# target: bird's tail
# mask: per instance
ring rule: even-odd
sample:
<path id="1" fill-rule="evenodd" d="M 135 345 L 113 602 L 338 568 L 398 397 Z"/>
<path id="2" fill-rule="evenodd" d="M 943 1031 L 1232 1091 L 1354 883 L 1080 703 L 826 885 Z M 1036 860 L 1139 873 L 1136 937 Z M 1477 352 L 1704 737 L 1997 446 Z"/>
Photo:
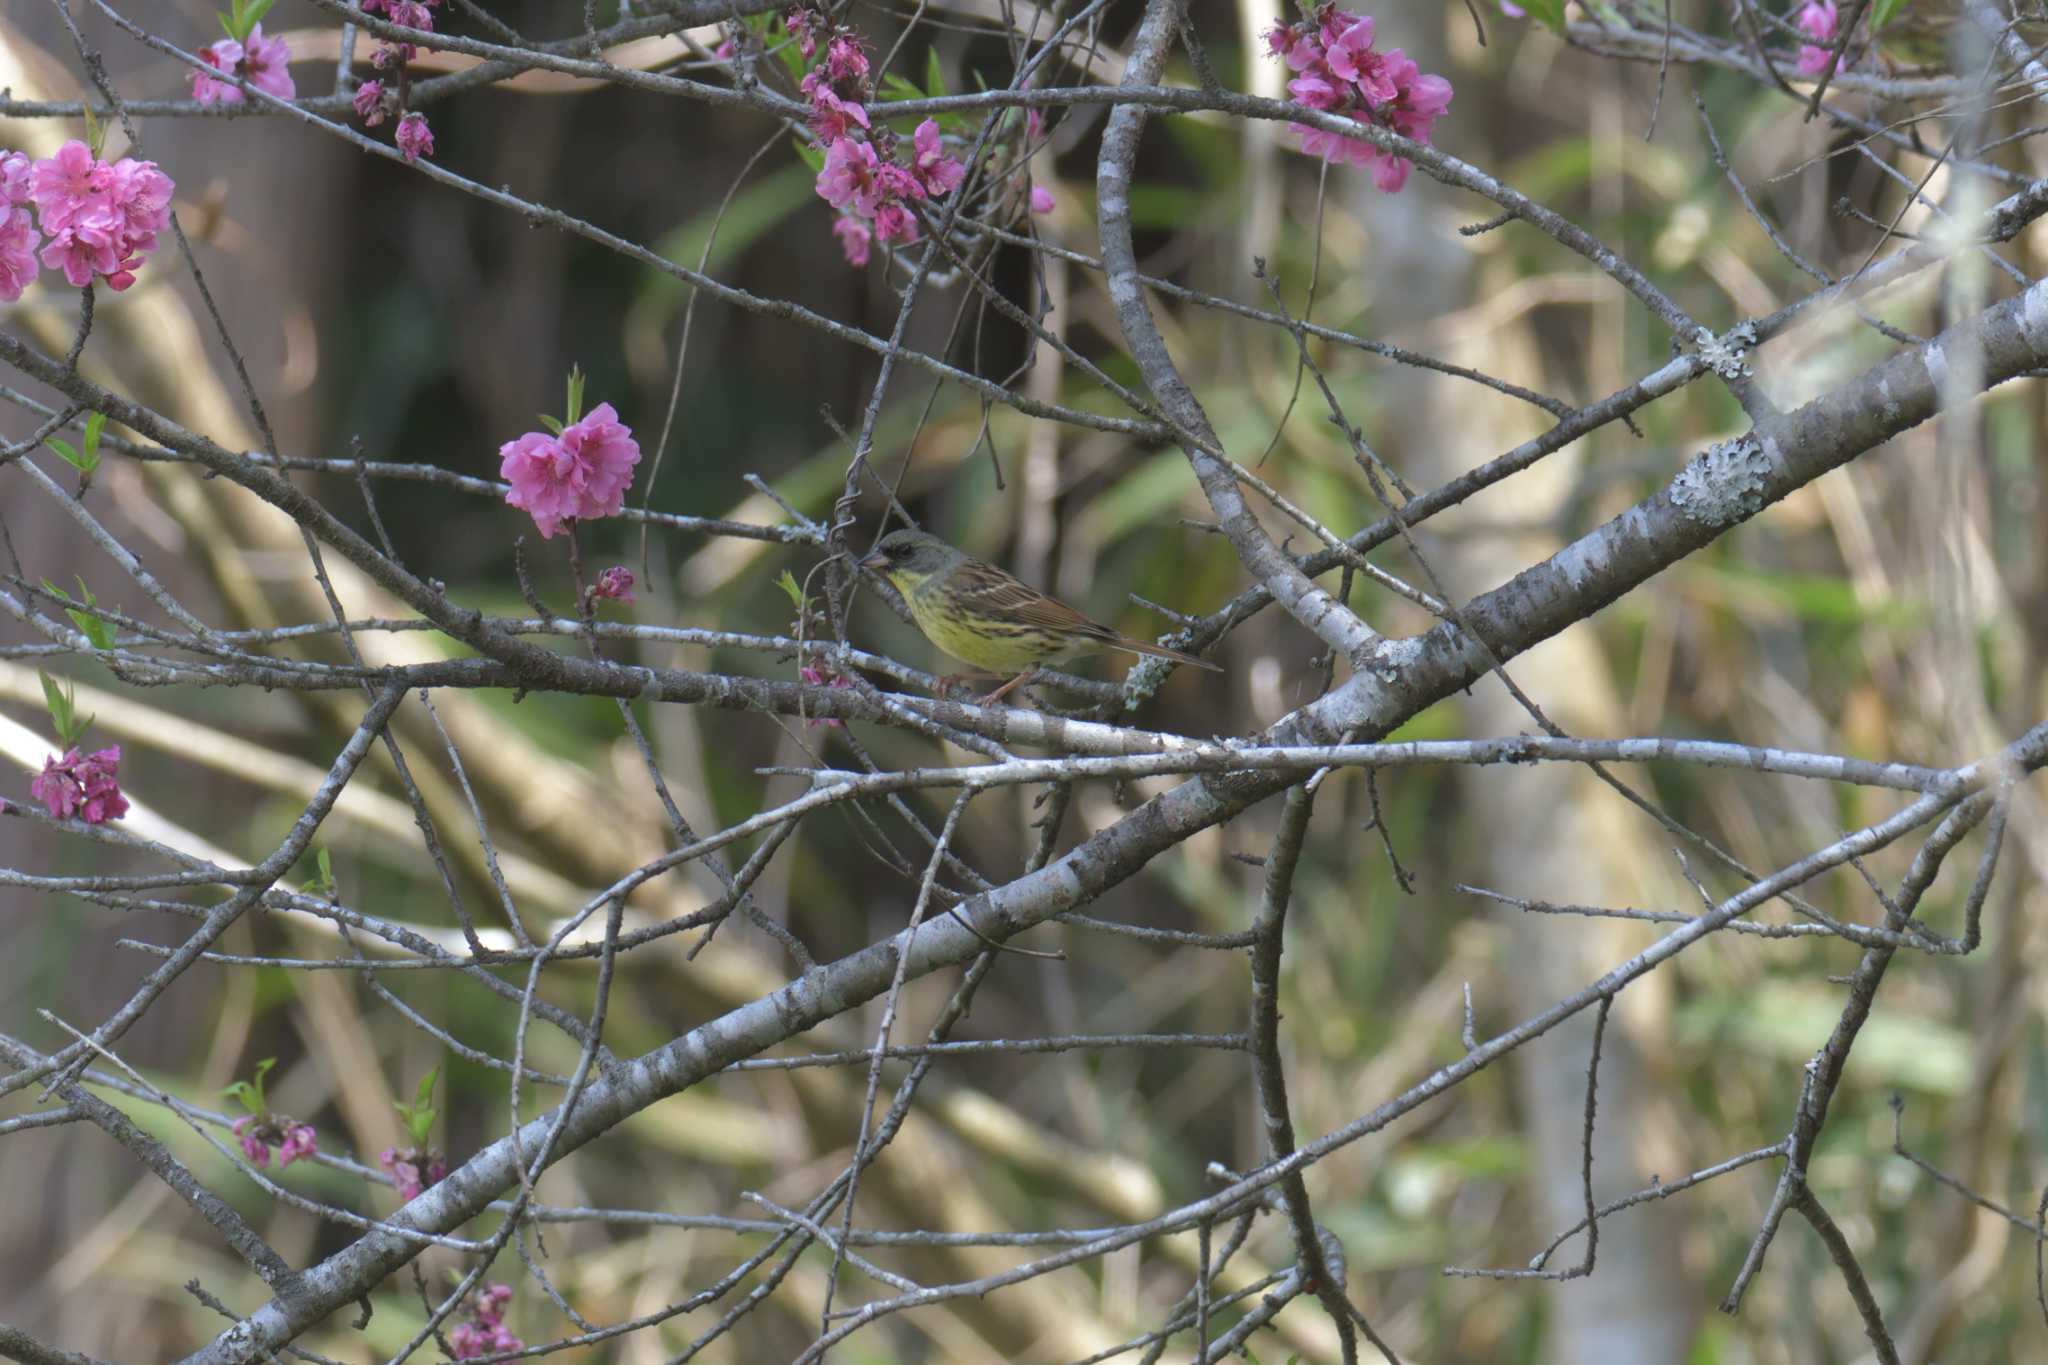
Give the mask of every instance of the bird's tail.
<path id="1" fill-rule="evenodd" d="M 1116 643 L 1117 648 L 1133 653 L 1170 659 L 1180 663 L 1212 671 L 1224 671 L 1221 665 L 1182 652 L 1136 640 L 1126 636 L 1118 639 Z"/>

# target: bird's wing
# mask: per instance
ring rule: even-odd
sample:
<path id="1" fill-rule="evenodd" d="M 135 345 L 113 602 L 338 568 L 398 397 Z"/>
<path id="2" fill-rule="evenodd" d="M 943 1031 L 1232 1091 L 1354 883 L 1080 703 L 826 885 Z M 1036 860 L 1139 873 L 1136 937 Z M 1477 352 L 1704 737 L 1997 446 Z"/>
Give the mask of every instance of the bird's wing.
<path id="1" fill-rule="evenodd" d="M 1069 606 L 1033 588 L 995 566 L 979 561 L 972 561 L 958 569 L 954 587 L 968 605 L 990 613 L 1007 616 L 1017 622 L 1058 632 L 1089 635 L 1111 643 L 1121 638 L 1118 633 L 1094 621 Z"/>

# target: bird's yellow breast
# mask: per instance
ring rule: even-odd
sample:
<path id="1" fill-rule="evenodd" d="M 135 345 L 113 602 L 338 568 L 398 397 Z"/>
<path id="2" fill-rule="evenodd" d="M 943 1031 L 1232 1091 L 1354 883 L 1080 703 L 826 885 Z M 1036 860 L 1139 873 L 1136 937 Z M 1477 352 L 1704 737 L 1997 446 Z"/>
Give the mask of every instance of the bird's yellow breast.
<path id="1" fill-rule="evenodd" d="M 1063 654 L 1062 642 L 1038 628 L 1008 624 L 982 614 L 963 611 L 945 589 L 944 581 L 934 581 L 932 577 L 892 569 L 886 575 L 902 595 L 920 631 L 940 650 L 976 668 L 1006 675 L 1016 674 Z"/>

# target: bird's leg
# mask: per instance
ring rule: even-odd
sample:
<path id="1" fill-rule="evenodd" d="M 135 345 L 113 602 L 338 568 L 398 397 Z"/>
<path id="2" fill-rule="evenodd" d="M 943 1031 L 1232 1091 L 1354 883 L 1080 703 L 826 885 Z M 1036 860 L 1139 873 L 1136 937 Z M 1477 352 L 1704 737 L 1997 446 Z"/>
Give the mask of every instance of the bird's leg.
<path id="1" fill-rule="evenodd" d="M 1040 670 L 1038 665 L 1034 665 L 1012 678 L 994 691 L 982 697 L 980 705 L 992 705 L 1000 701 L 1013 690 L 1036 677 Z"/>

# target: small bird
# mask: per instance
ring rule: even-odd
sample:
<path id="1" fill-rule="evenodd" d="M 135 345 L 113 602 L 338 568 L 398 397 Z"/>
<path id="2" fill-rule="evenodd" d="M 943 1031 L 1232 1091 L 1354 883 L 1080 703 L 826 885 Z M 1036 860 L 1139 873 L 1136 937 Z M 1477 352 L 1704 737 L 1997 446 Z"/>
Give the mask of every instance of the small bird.
<path id="1" fill-rule="evenodd" d="M 885 576 L 900 592 L 922 634 L 942 651 L 1008 682 L 983 699 L 991 704 L 1034 675 L 1043 664 L 1109 649 L 1158 657 L 1214 671 L 1221 666 L 1180 652 L 1127 637 L 1026 584 L 1006 572 L 929 534 L 901 529 L 880 539 L 861 564 Z M 939 681 L 942 695 L 962 678 L 951 674 Z"/>

